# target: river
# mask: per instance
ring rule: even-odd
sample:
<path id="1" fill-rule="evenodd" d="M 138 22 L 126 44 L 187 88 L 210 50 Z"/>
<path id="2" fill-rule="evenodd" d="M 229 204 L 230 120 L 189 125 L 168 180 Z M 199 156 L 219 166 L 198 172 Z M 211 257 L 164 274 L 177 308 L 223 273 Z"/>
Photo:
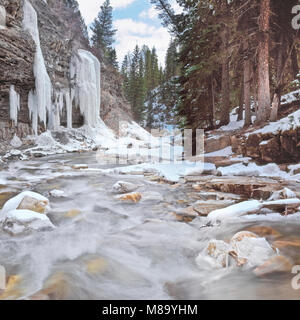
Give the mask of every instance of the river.
<path id="1" fill-rule="evenodd" d="M 267 218 L 258 220 L 242 218 L 234 223 L 212 227 L 200 228 L 201 221 L 186 223 L 177 221 L 169 212 L 181 206 L 191 190 L 185 185 L 174 186 L 149 181 L 142 176 L 120 176 L 112 174 L 104 174 L 96 169 L 105 168 L 97 163 L 95 153 L 57 155 L 25 161 L 11 162 L 7 170 L 1 172 L 1 177 L 8 181 L 2 188 L 2 201 L 25 190 L 31 190 L 49 197 L 52 206 L 48 216 L 56 227 L 54 231 L 34 233 L 26 236 L 14 237 L 2 232 L 0 234 L 0 264 L 4 266 L 8 275 L 18 275 L 19 282 L 8 298 L 17 299 L 203 299 L 300 299 L 300 291 L 291 289 L 292 273 L 276 274 L 263 278 L 255 276 L 251 271 L 238 268 L 231 268 L 216 270 L 206 265 L 200 266 L 196 264 L 195 259 L 207 246 L 210 239 L 230 239 L 235 233 L 253 225 L 266 225 L 275 229 L 285 238 L 299 238 L 300 219 L 272 220 Z M 138 203 L 125 203 L 116 199 L 116 195 L 112 191 L 112 185 L 120 180 L 128 181 L 141 186 L 139 191 L 146 196 Z M 49 196 L 49 192 L 55 189 L 63 190 L 66 197 L 56 198 Z M 71 167 L 76 164 L 87 164 L 90 170 L 76 170 Z M 294 260 L 299 260 L 299 249 L 290 253 Z"/>

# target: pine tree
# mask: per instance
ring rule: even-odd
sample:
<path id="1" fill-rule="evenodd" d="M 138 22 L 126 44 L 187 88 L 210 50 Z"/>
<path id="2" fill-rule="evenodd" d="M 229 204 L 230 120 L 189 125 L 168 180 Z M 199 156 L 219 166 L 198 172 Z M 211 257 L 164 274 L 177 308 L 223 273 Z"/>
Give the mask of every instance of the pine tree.
<path id="1" fill-rule="evenodd" d="M 110 4 L 110 0 L 105 0 L 104 4 L 100 8 L 100 10 L 92 25 L 91 29 L 93 34 L 92 35 L 91 40 L 94 47 L 102 49 L 104 52 L 109 53 L 114 42 L 114 36 L 117 30 L 113 29 L 113 24 L 112 13 L 113 9 Z"/>
<path id="2" fill-rule="evenodd" d="M 115 49 L 111 49 L 110 51 L 109 49 L 109 57 L 108 59 L 111 65 L 117 70 L 118 70 L 119 66 L 117 59 L 116 49 L 115 51 Z"/>

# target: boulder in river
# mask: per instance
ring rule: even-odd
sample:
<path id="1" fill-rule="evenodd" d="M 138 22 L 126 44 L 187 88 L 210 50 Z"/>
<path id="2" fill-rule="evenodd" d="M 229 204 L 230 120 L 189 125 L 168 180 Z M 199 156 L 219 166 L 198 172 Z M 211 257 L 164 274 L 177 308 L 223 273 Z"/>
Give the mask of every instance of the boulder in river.
<path id="1" fill-rule="evenodd" d="M 265 238 L 259 238 L 256 234 L 247 231 L 243 231 L 238 233 L 231 239 L 230 244 L 230 248 L 229 255 L 234 258 L 238 266 L 242 266 L 246 265 L 248 267 L 254 267 L 259 265 L 275 255 L 275 252 L 271 246 Z"/>
<path id="2" fill-rule="evenodd" d="M 119 200 L 126 202 L 136 203 L 140 202 L 142 198 L 142 194 L 140 193 L 130 193 L 126 194 L 122 195 L 124 196 L 118 197 L 118 201 Z"/>
<path id="3" fill-rule="evenodd" d="M 117 183 L 113 185 L 113 191 L 116 193 L 124 194 L 133 192 L 137 190 L 138 188 L 138 186 L 134 184 L 129 182 L 119 181 Z"/>
<path id="4" fill-rule="evenodd" d="M 265 238 L 260 238 L 254 233 L 246 231 L 242 231 L 233 236 L 229 244 L 224 241 L 218 240 L 211 240 L 204 252 L 197 257 L 196 262 L 200 267 L 203 260 L 209 261 L 211 265 L 217 268 L 225 268 L 234 265 L 238 267 L 251 268 L 257 267 L 264 264 L 267 260 L 276 256 L 276 252 L 274 250 Z"/>
<path id="5" fill-rule="evenodd" d="M 14 210 L 7 213 L 1 222 L 2 228 L 4 231 L 12 235 L 22 235 L 27 234 L 33 231 L 41 231 L 52 230 L 55 228 L 48 217 L 39 213 L 27 210 Z"/>
<path id="6" fill-rule="evenodd" d="M 11 211 L 16 210 L 28 210 L 33 211 L 37 213 L 42 214 L 46 213 L 47 210 L 49 205 L 49 200 L 45 197 L 37 193 L 36 193 L 29 191 L 25 191 L 7 201 L 4 206 L 1 212 L 1 216 L 6 214 Z"/>
<path id="7" fill-rule="evenodd" d="M 274 256 L 255 269 L 254 272 L 257 276 L 265 276 L 271 274 L 285 272 L 290 273 L 293 267 L 292 262 L 287 258 L 283 256 Z"/>

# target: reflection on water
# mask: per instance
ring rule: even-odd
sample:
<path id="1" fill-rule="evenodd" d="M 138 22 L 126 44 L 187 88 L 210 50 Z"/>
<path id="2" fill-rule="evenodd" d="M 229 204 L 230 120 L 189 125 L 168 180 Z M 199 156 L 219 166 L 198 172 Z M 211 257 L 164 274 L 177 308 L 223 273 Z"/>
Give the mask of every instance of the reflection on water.
<path id="1" fill-rule="evenodd" d="M 9 181 L 3 190 L 14 194 L 28 188 L 49 197 L 49 191 L 56 189 L 64 191 L 66 197 L 58 198 L 50 197 L 51 205 L 50 219 L 57 227 L 54 231 L 34 234 L 24 237 L 12 237 L 0 232 L 0 262 L 6 269 L 8 275 L 18 275 L 8 291 L 2 298 L 15 299 L 167 299 L 299 299 L 300 293 L 291 288 L 292 274 L 276 274 L 263 278 L 256 277 L 250 270 L 244 271 L 237 268 L 214 270 L 205 265 L 198 267 L 195 262 L 195 258 L 207 245 L 210 239 L 228 239 L 237 232 L 257 224 L 270 226 L 279 232 L 282 238 L 298 238 L 300 222 L 292 220 L 284 221 L 262 221 L 256 222 L 244 219 L 234 223 L 211 228 L 200 228 L 197 223 L 180 223 L 169 212 L 181 204 L 177 201 L 184 198 L 186 191 L 184 187 L 173 188 L 168 185 L 151 183 L 138 176 L 109 176 L 96 171 L 83 171 L 71 169 L 74 164 L 88 164 L 89 169 L 98 169 L 94 153 L 56 156 L 24 162 L 12 162 L 7 171 L 0 174 Z M 141 186 L 139 191 L 148 195 L 160 193 L 163 200 L 146 201 L 135 204 L 119 202 L 111 191 L 111 186 L 119 180 L 129 181 Z M 299 247 L 286 253 L 296 261 L 300 260 Z"/>

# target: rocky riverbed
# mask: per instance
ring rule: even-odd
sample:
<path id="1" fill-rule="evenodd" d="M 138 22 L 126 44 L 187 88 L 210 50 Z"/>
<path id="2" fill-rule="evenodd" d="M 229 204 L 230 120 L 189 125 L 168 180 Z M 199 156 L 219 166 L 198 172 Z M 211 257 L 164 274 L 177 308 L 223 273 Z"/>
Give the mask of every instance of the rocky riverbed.
<path id="1" fill-rule="evenodd" d="M 300 224 L 299 181 L 281 178 L 233 176 L 198 175 L 186 176 L 175 182 L 170 182 L 151 171 L 121 173 L 110 166 L 100 165 L 97 161 L 96 153 L 66 154 L 22 161 L 9 162 L 1 172 L 0 206 L 2 206 L 0 240 L 0 264 L 6 268 L 7 289 L 0 291 L 0 299 L 299 299 L 299 291 L 292 289 L 293 266 L 300 263 Z"/>

